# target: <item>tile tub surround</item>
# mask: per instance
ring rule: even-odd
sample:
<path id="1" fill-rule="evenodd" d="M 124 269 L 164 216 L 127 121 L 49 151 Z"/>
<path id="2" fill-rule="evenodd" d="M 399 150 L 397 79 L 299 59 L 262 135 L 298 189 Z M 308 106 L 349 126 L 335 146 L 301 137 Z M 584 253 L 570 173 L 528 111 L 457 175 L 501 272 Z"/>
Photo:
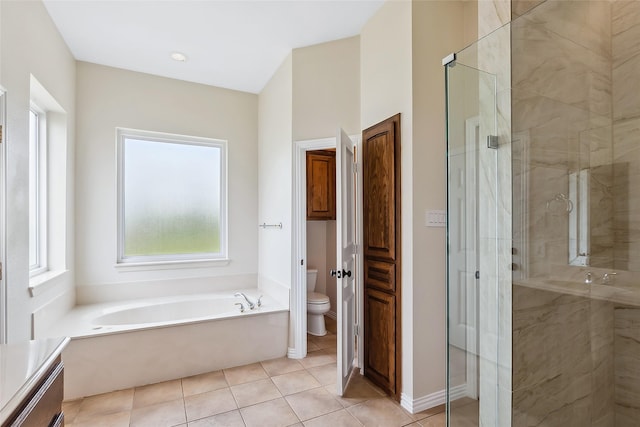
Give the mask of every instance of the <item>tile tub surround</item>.
<path id="1" fill-rule="evenodd" d="M 309 336 L 309 342 L 315 344 L 315 350 L 309 352 L 308 359 L 325 360 L 322 364 L 305 369 L 305 359 L 299 360 L 279 358 L 230 369 L 225 369 L 185 378 L 65 402 L 66 425 L 70 427 L 91 426 L 178 426 L 191 427 L 214 426 L 310 426 L 314 427 L 337 426 L 382 426 L 445 427 L 444 407 L 411 415 L 360 375 L 353 378 L 344 397 L 336 396 L 336 353 L 335 333 L 320 340 Z M 330 370 L 333 374 L 333 382 L 328 381 Z"/>
<path id="2" fill-rule="evenodd" d="M 65 399 L 71 399 L 186 377 L 207 372 L 284 356 L 287 351 L 289 312 L 266 295 L 261 308 L 242 313 L 229 301 L 232 312 L 223 313 L 225 318 L 205 318 L 183 319 L 173 323 L 159 322 L 146 324 L 98 325 L 91 323 L 105 313 L 105 305 L 98 304 L 93 307 L 78 307 L 49 332 L 56 335 L 71 335 L 71 341 L 63 353 L 65 365 Z M 125 303 L 106 303 L 111 311 L 142 303 L 136 301 Z M 197 297 L 206 305 L 210 300 L 202 296 Z M 170 301 L 164 297 L 160 301 Z"/>

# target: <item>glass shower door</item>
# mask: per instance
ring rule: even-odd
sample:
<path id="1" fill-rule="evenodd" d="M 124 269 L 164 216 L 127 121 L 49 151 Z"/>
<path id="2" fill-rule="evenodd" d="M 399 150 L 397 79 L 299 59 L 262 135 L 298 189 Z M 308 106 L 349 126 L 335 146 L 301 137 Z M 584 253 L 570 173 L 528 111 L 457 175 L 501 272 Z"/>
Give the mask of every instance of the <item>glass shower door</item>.
<path id="1" fill-rule="evenodd" d="M 459 60 L 446 65 L 447 115 L 447 250 L 447 426 L 462 426 L 498 425 L 498 354 L 499 317 L 496 268 L 497 250 L 496 228 L 497 148 L 496 79 L 494 75 L 463 64 Z"/>

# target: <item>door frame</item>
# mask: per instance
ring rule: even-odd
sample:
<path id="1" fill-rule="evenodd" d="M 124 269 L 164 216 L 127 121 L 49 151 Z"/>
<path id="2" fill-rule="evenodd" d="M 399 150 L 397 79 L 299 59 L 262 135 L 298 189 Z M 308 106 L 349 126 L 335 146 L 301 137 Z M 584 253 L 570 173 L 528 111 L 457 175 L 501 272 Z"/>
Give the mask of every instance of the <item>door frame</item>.
<path id="1" fill-rule="evenodd" d="M 306 290 L 307 284 L 306 271 L 307 267 L 306 204 L 306 151 L 336 148 L 337 142 L 336 137 L 294 141 L 293 154 L 293 201 L 292 224 L 292 279 L 290 305 L 290 324 L 293 328 L 292 341 L 288 350 L 288 358 L 303 359 L 307 354 L 307 311 Z M 362 250 L 358 243 L 357 257 L 356 288 L 356 307 L 358 324 L 362 326 L 363 316 L 362 309 L 363 303 Z M 359 202 L 356 209 L 356 227 L 357 243 L 361 242 L 362 234 L 362 202 Z M 356 146 L 357 163 L 361 165 L 361 135 L 350 135 Z M 357 367 L 361 367 L 363 351 L 359 332 L 356 336 L 357 346 Z M 356 199 L 362 201 L 362 178 L 359 169 L 356 175 L 357 183 Z M 336 197 L 341 197 L 341 191 L 336 188 Z"/>

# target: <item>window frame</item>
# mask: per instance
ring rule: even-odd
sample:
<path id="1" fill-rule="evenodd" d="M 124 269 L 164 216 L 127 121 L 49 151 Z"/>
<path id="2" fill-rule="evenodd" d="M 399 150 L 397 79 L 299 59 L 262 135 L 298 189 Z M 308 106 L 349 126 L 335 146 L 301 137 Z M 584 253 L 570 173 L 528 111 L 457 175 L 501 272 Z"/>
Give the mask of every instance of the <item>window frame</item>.
<path id="1" fill-rule="evenodd" d="M 48 177 L 47 112 L 34 102 L 30 102 L 29 115 L 29 182 L 35 177 L 35 201 L 36 231 L 35 229 L 36 263 L 32 265 L 29 261 L 29 278 L 45 273 L 49 270 L 48 259 Z M 35 155 L 31 150 L 31 114 L 35 115 L 37 120 L 36 128 Z M 33 178 L 31 168 L 32 156 L 35 156 L 35 176 Z M 31 216 L 31 205 L 32 199 L 30 193 L 29 198 L 29 213 Z M 31 233 L 31 228 L 29 225 L 29 230 Z M 31 243 L 31 237 L 28 242 Z"/>
<path id="2" fill-rule="evenodd" d="M 147 266 L 171 264 L 182 264 L 195 262 L 228 261 L 228 212 L 227 141 L 218 139 L 125 128 L 116 128 L 117 163 L 116 167 L 117 183 L 116 193 L 117 201 L 117 243 L 116 266 Z M 131 139 L 196 146 L 214 147 L 220 149 L 220 234 L 219 238 L 220 246 L 220 253 L 198 253 L 163 255 L 125 256 L 125 215 L 124 190 L 125 178 L 124 174 L 125 158 L 125 143 L 126 139 Z"/>

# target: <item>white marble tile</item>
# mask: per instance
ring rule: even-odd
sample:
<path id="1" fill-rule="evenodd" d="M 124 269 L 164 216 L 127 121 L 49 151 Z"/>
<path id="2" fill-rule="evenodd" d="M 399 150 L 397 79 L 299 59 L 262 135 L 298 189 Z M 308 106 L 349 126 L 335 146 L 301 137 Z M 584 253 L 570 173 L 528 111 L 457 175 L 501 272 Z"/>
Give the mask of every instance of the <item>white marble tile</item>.
<path id="1" fill-rule="evenodd" d="M 640 45 L 637 40 L 640 39 L 640 2 L 634 0 L 630 1 L 623 0 L 612 2 L 612 53 L 613 67 L 616 68 L 634 56 L 640 54 Z"/>
<path id="2" fill-rule="evenodd" d="M 512 40 L 512 79 L 514 88 L 531 91 L 572 106 L 604 116 L 611 116 L 611 67 L 609 58 L 596 53 L 571 40 L 562 37 L 541 25 L 522 19 L 512 24 L 513 35 Z"/>
<path id="3" fill-rule="evenodd" d="M 578 1 L 550 0 L 531 11 L 523 19 L 540 26 L 580 45 L 602 56 L 607 57 L 611 56 L 611 2 L 607 0 Z"/>
<path id="4" fill-rule="evenodd" d="M 547 0 L 512 0 L 512 19 L 516 19 L 517 17 L 523 15 Z"/>
<path id="5" fill-rule="evenodd" d="M 640 55 L 636 55 L 614 68 L 612 73 L 613 81 L 612 99 L 613 103 L 613 115 L 614 119 L 627 119 L 637 117 L 640 113 L 640 102 L 637 95 L 640 91 Z"/>
<path id="6" fill-rule="evenodd" d="M 491 33 L 511 20 L 511 0 L 487 0 L 487 1 L 478 1 L 478 38 L 481 38 Z"/>

